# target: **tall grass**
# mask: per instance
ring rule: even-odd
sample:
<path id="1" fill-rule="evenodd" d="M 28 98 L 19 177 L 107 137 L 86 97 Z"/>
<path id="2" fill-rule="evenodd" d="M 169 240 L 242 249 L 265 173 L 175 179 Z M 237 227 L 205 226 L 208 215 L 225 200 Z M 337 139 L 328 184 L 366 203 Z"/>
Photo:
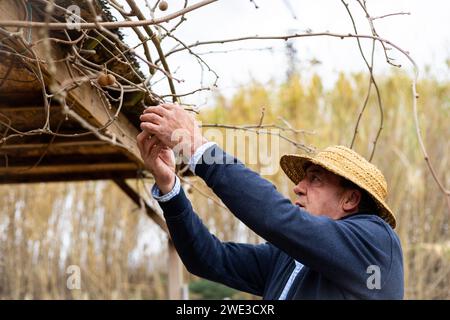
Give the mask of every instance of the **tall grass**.
<path id="1" fill-rule="evenodd" d="M 166 236 L 111 182 L 88 182 L 82 183 L 33 184 L 0 186 L 0 299 L 155 299 L 167 297 Z M 432 179 L 419 150 L 413 122 L 409 79 L 400 72 L 379 78 L 384 108 L 384 126 L 373 161 L 385 174 L 389 187 L 389 203 L 398 219 L 397 232 L 401 239 L 404 251 L 406 298 L 421 299 L 450 298 L 450 258 L 449 213 L 443 196 Z M 319 78 L 303 79 L 295 76 L 282 85 L 253 83 L 243 88 L 231 99 L 217 96 L 217 108 L 202 113 L 202 121 L 212 123 L 258 123 L 262 106 L 266 107 L 265 122 L 276 122 L 279 115 L 298 128 L 315 131 L 314 135 L 297 136 L 307 144 L 321 148 L 331 144 L 349 145 L 367 87 L 367 80 L 363 74 L 341 75 L 331 90 L 324 89 Z M 419 82 L 419 109 L 422 128 L 429 154 L 440 178 L 448 187 L 450 180 L 448 169 L 450 144 L 450 84 L 429 78 Z M 213 197 L 203 183 L 195 178 L 185 186 L 199 214 L 214 233 L 224 240 L 256 242 L 262 241 L 238 221 Z M 375 97 L 372 96 L 361 124 L 355 147 L 362 155 L 369 156 L 379 123 L 379 113 Z M 66 285 L 68 277 L 66 270 L 69 265 L 78 265 L 81 270 L 81 290 L 69 290 Z M 292 197 L 292 184 L 280 171 L 269 177 L 286 196 Z M 279 154 L 298 152 L 293 146 L 283 143 Z M 194 277 L 186 275 L 188 281 Z"/>
<path id="2" fill-rule="evenodd" d="M 0 219 L 1 230 L 0 237 L 0 297 L 4 299 L 89 299 L 166 298 L 165 280 L 162 272 L 165 268 L 163 247 L 157 248 L 163 244 L 164 235 L 111 183 L 101 182 L 89 183 L 69 183 L 4 186 L 0 189 L 0 198 L 3 204 Z M 66 284 L 70 275 L 66 273 L 69 265 L 77 265 L 81 270 L 81 290 L 69 290 Z"/>

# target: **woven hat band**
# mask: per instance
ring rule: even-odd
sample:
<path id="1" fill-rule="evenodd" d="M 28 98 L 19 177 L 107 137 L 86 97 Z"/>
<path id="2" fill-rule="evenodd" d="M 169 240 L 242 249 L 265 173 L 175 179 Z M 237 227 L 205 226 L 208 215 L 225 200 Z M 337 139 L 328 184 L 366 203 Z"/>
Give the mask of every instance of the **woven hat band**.
<path id="1" fill-rule="evenodd" d="M 315 157 L 318 161 L 324 162 L 334 166 L 337 170 L 346 172 L 349 176 L 355 176 L 359 183 L 357 184 L 362 184 L 371 190 L 384 200 L 387 195 L 387 184 L 381 172 L 374 166 L 358 155 L 348 154 L 348 152 L 342 153 L 335 153 L 330 150 L 324 150 Z"/>

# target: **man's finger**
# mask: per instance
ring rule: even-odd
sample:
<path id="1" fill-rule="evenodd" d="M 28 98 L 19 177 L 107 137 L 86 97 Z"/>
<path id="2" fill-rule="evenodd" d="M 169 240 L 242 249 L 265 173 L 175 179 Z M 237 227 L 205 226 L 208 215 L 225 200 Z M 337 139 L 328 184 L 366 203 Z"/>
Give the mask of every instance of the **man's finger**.
<path id="1" fill-rule="evenodd" d="M 149 140 L 148 138 L 146 142 L 145 140 L 145 146 L 146 150 L 150 151 L 154 146 L 155 144 L 159 142 L 159 141 L 158 137 L 154 135 L 155 136 L 152 136 Z"/>
<path id="2" fill-rule="evenodd" d="M 151 157 L 152 159 L 156 159 L 159 155 L 160 152 L 163 147 L 162 145 L 158 144 L 156 144 L 150 151 Z"/>
<path id="3" fill-rule="evenodd" d="M 165 109 L 170 110 L 171 110 L 178 106 L 178 105 L 170 103 L 162 103 L 164 104 L 160 104 L 159 106 Z"/>
<path id="4" fill-rule="evenodd" d="M 159 123 L 160 125 L 163 118 L 159 115 L 154 113 L 147 113 L 140 116 L 141 123 L 142 122 L 150 122 L 158 125 Z"/>
<path id="5" fill-rule="evenodd" d="M 137 136 L 136 138 L 137 144 L 139 149 L 142 150 L 144 145 L 144 141 L 148 139 L 150 135 L 149 133 L 145 131 L 141 131 Z"/>
<path id="6" fill-rule="evenodd" d="M 160 126 L 152 123 L 150 122 L 141 122 L 140 127 L 143 130 L 147 132 L 152 134 L 156 134 L 159 133 Z"/>
<path id="7" fill-rule="evenodd" d="M 166 114 L 167 116 L 167 109 L 160 106 L 156 106 L 152 107 L 149 107 L 144 110 L 143 114 L 152 113 L 158 114 L 159 116 L 164 117 Z"/>

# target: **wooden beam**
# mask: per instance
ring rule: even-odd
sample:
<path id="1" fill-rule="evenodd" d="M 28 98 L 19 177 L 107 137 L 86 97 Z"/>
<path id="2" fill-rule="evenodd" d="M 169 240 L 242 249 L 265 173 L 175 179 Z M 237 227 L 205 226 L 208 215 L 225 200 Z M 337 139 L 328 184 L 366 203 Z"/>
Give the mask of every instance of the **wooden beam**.
<path id="1" fill-rule="evenodd" d="M 11 144 L 0 146 L 0 154 L 7 154 L 8 156 L 19 157 L 36 157 L 40 156 L 44 153 L 46 153 L 46 157 L 57 155 L 62 155 L 71 156 L 75 154 L 82 154 L 87 157 L 95 155 L 111 154 L 118 151 L 112 147 L 112 146 L 102 141 L 95 140 L 97 141 L 82 141 L 42 143 L 18 144 Z"/>
<path id="2" fill-rule="evenodd" d="M 19 100 L 21 103 L 25 100 L 30 102 L 39 100 L 39 96 L 42 101 L 42 93 L 40 89 L 40 85 L 37 79 L 31 71 L 26 68 L 24 64 L 19 62 L 19 58 L 12 56 L 8 57 L 5 53 L 0 53 L 0 82 L 2 83 L 0 89 L 0 97 L 2 101 L 7 101 L 13 103 Z M 0 1 L 2 5 L 4 3 Z"/>
<path id="3" fill-rule="evenodd" d="M 54 142 L 43 142 L 39 143 L 39 142 L 24 144 L 5 144 L 0 147 L 0 151 L 9 150 L 20 149 L 24 149 L 24 150 L 28 149 L 45 148 L 49 147 L 50 148 L 67 148 L 85 146 L 93 146 L 97 147 L 99 146 L 110 145 L 105 142 L 97 140 L 88 140 L 84 141 L 76 140 L 77 141 Z"/>
<path id="4" fill-rule="evenodd" d="M 0 184 L 16 184 L 31 183 L 54 182 L 73 182 L 84 181 L 101 180 L 124 179 L 136 179 L 136 170 L 117 170 L 117 167 L 114 171 L 108 170 L 105 171 L 97 170 L 90 172 L 75 172 L 67 173 L 69 172 L 43 173 L 41 172 L 34 174 L 27 172 L 22 174 L 8 175 L 0 175 Z"/>
<path id="5" fill-rule="evenodd" d="M 71 142 L 71 141 L 83 143 L 85 141 L 98 141 L 94 134 L 88 134 L 76 135 L 79 134 L 79 131 L 74 131 L 71 129 L 62 128 L 64 129 L 59 132 L 68 135 L 66 136 L 58 136 L 54 137 L 53 135 L 44 133 L 31 135 L 16 136 L 8 139 L 5 143 L 0 146 L 0 151 L 3 146 L 10 145 L 23 145 L 39 143 L 62 142 Z"/>
<path id="6" fill-rule="evenodd" d="M 86 82 L 67 93 L 67 100 L 74 110 L 89 123 L 97 128 L 107 124 L 116 111 L 104 105 L 105 98 L 103 94 Z M 143 167 L 143 162 L 136 144 L 136 137 L 139 132 L 137 128 L 126 118 L 124 114 L 120 113 L 118 117 L 107 129 L 107 134 L 112 137 L 116 138 L 118 142 L 125 146 L 124 151 L 133 161 Z M 73 68 L 61 60 L 64 56 L 59 45 L 52 42 L 50 53 L 54 61 L 55 70 L 58 71 L 51 75 L 46 68 L 46 64 L 41 65 L 45 78 L 46 84 L 55 83 L 60 86 L 65 86 L 72 78 L 72 74 L 78 77 L 78 72 Z M 24 14 L 23 9 L 16 1 L 10 0 L 3 0 L 0 15 L 0 21 L 5 20 L 15 20 L 22 19 Z M 48 53 L 45 47 L 45 42 L 41 42 L 34 47 L 38 59 L 47 60 Z M 34 41 L 43 37 L 38 30 L 34 29 L 31 32 L 31 37 Z M 15 48 L 21 51 L 25 48 Z M 12 31 L 17 29 L 13 27 Z"/>
<path id="7" fill-rule="evenodd" d="M 141 206 L 141 201 L 145 208 L 147 214 L 156 224 L 160 226 L 162 230 L 169 234 L 166 223 L 162 217 L 156 213 L 156 211 L 131 187 L 125 181 L 121 179 L 114 179 L 114 181 L 117 185 L 123 192 L 129 196 L 129 197 L 136 205 Z"/>
<path id="8" fill-rule="evenodd" d="M 0 170 L 7 170 L 7 167 L 20 166 L 26 166 L 33 165 L 39 160 L 39 165 L 46 166 L 75 166 L 86 165 L 101 164 L 99 165 L 120 163 L 129 165 L 131 167 L 137 168 L 139 167 L 122 154 L 118 153 L 104 154 L 89 156 L 81 154 L 72 154 L 71 156 L 63 155 L 53 155 L 49 158 L 44 156 L 41 160 L 41 156 L 33 157 L 22 157 L 24 156 L 15 157 L 6 155 L 0 152 Z"/>
<path id="9" fill-rule="evenodd" d="M 18 105 L 17 98 L 14 102 L 6 101 L 0 102 L 0 114 L 2 115 L 3 121 L 5 117 L 11 119 L 13 128 L 18 126 L 16 125 L 21 125 L 23 127 L 34 127 L 38 124 L 38 128 L 42 128 L 45 122 L 46 118 L 44 104 L 39 102 L 38 104 L 32 105 L 27 103 L 26 105 Z M 64 122 L 69 122 L 65 118 L 62 107 L 58 105 L 52 104 L 50 107 L 50 114 L 49 118 L 54 122 L 58 121 L 65 120 Z M 55 129 L 53 125 L 51 129 Z"/>
<path id="10" fill-rule="evenodd" d="M 7 104 L 4 100 L 0 105 L 0 112 L 3 113 L 20 113 L 39 112 L 43 112 L 45 111 L 44 106 L 43 104 L 35 105 L 28 104 L 24 105 L 21 103 L 22 104 L 17 104 L 17 100 L 15 103 L 8 101 L 8 103 Z M 62 112 L 62 107 L 57 105 L 52 105 L 51 107 L 51 111 L 56 111 L 54 110 L 59 109 L 59 112 Z"/>
<path id="11" fill-rule="evenodd" d="M 168 299 L 173 300 L 178 300 L 182 299 L 182 290 L 183 286 L 182 271 L 182 263 L 180 259 L 173 243 L 169 238 L 168 240 Z"/>
<path id="12" fill-rule="evenodd" d="M 87 164 L 64 164 L 60 165 L 54 164 L 47 165 L 43 164 L 33 167 L 33 164 L 27 165 L 10 165 L 6 167 L 0 167 L 0 180 L 8 180 L 8 177 L 12 177 L 20 175 L 36 175 L 40 174 L 44 175 L 65 173 L 67 175 L 71 174 L 75 175 L 109 171 L 113 172 L 118 171 L 133 171 L 136 178 L 137 172 L 136 165 L 133 163 L 127 162 L 129 163 L 109 163 Z"/>

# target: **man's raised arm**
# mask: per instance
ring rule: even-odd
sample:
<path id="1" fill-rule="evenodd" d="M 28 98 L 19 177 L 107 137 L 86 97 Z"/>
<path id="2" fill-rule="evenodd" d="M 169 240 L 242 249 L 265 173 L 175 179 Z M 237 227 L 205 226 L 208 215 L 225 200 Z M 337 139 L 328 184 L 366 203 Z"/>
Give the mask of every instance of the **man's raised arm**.
<path id="1" fill-rule="evenodd" d="M 290 200 L 281 195 L 271 183 L 246 167 L 240 162 L 217 146 L 211 146 L 202 155 L 194 170 L 220 198 L 233 214 L 259 235 L 300 262 L 334 280 L 345 288 L 351 283 L 357 283 L 360 290 L 366 290 L 365 284 L 367 263 L 381 266 L 383 272 L 388 273 L 391 260 L 390 249 L 393 245 L 392 237 L 379 217 L 373 217 L 337 220 L 322 216 L 315 216 L 292 204 Z M 158 136 L 161 141 L 172 148 L 181 149 L 186 159 L 195 156 L 195 151 L 205 144 L 198 127 L 191 116 L 178 105 L 163 105 L 149 108 L 141 118 L 141 128 Z M 185 134 L 173 134 L 183 129 Z"/>
<path id="2" fill-rule="evenodd" d="M 186 267 L 193 274 L 218 282 L 222 283 L 239 290 L 263 296 L 267 277 L 273 265 L 272 261 L 274 249 L 270 244 L 254 245 L 230 243 L 223 243 L 208 231 L 198 216 L 194 212 L 191 204 L 180 185 L 179 178 L 175 176 L 175 161 L 172 150 L 162 144 L 156 136 L 151 137 L 147 132 L 143 131 L 137 137 L 138 146 L 146 166 L 155 178 L 155 185 L 152 190 L 153 197 L 157 200 L 163 210 L 170 234 L 177 251 Z"/>

